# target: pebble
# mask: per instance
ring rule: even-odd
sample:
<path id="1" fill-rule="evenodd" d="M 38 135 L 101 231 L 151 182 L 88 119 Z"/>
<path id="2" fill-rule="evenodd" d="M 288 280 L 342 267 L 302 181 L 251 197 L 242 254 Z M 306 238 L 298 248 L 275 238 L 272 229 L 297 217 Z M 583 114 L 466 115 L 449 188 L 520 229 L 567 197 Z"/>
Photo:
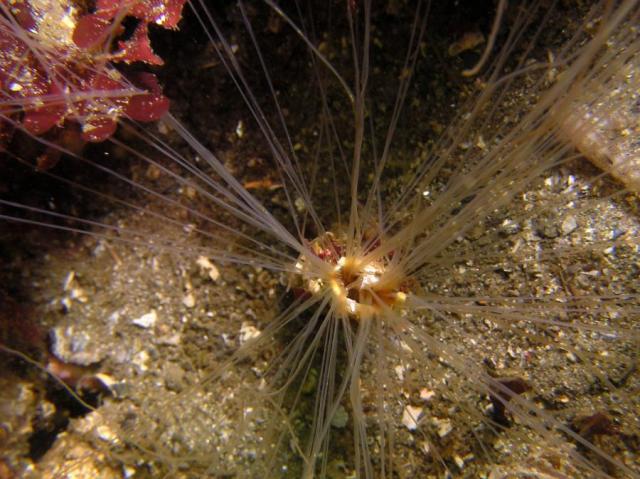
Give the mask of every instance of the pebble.
<path id="1" fill-rule="evenodd" d="M 114 443 L 116 442 L 118 438 L 111 428 L 105 424 L 97 426 L 95 430 L 97 437 L 105 442 Z"/>
<path id="2" fill-rule="evenodd" d="M 443 438 L 449 434 L 453 429 L 453 427 L 450 421 L 446 419 L 442 419 L 436 417 L 432 418 L 432 422 L 437 428 L 437 433 L 440 438 Z"/>
<path id="3" fill-rule="evenodd" d="M 119 321 L 121 314 L 119 310 L 115 310 L 108 318 L 108 320 L 111 324 L 116 325 Z"/>
<path id="4" fill-rule="evenodd" d="M 110 376 L 106 374 L 102 373 L 97 373 L 94 377 L 100 381 L 105 387 L 111 391 L 113 391 L 114 386 L 117 384 L 117 380 Z"/>
<path id="5" fill-rule="evenodd" d="M 177 332 L 172 334 L 168 334 L 157 337 L 157 344 L 167 345 L 172 346 L 176 346 L 180 344 L 182 338 L 181 333 Z"/>
<path id="6" fill-rule="evenodd" d="M 75 278 L 75 271 L 71 271 L 67 273 L 63 282 L 63 290 L 68 292 L 71 288 Z"/>
<path id="7" fill-rule="evenodd" d="M 240 329 L 239 342 L 241 346 L 248 341 L 252 339 L 257 338 L 262 332 L 259 330 L 249 322 L 243 322 Z"/>
<path id="8" fill-rule="evenodd" d="M 69 296 L 70 299 L 75 300 L 81 303 L 87 303 L 88 301 L 88 297 L 86 291 L 79 287 L 75 287 L 71 289 Z"/>
<path id="9" fill-rule="evenodd" d="M 182 302 L 185 307 L 189 308 L 193 308 L 195 305 L 195 298 L 193 294 L 192 293 L 188 293 L 183 297 Z"/>
<path id="10" fill-rule="evenodd" d="M 433 391 L 429 390 L 423 387 L 420 391 L 420 398 L 424 401 L 429 401 L 433 398 L 435 397 L 436 393 Z"/>
<path id="11" fill-rule="evenodd" d="M 575 354 L 571 352 L 566 352 L 565 357 L 572 363 L 576 363 L 578 360 Z"/>
<path id="12" fill-rule="evenodd" d="M 132 364 L 138 368 L 140 372 L 146 372 L 149 368 L 150 355 L 146 350 L 142 350 L 134 356 L 132 360 Z"/>
<path id="13" fill-rule="evenodd" d="M 132 478 L 136 475 L 137 471 L 134 467 L 123 465 L 123 478 L 128 479 Z"/>
<path id="14" fill-rule="evenodd" d="M 150 328 L 154 326 L 157 320 L 157 314 L 155 310 L 151 310 L 150 312 L 132 320 L 132 323 L 135 325 L 145 329 Z"/>
<path id="15" fill-rule="evenodd" d="M 72 325 L 65 327 L 59 326 L 52 329 L 50 335 L 52 344 L 51 349 L 52 353 L 60 360 L 66 363 L 71 363 L 77 365 L 86 366 L 97 363 L 104 358 L 105 352 L 94 344 L 91 337 L 87 331 L 77 331 L 75 327 Z"/>
<path id="16" fill-rule="evenodd" d="M 168 363 L 164 369 L 164 379 L 166 387 L 171 390 L 178 392 L 182 390 L 184 383 L 185 375 L 185 371 L 178 365 L 174 363 Z"/>
<path id="17" fill-rule="evenodd" d="M 205 256 L 201 256 L 196 259 L 196 264 L 206 271 L 210 279 L 215 282 L 219 279 L 220 275 L 219 271 L 215 265 Z"/>
<path id="18" fill-rule="evenodd" d="M 84 303 L 88 302 L 88 296 L 85 290 L 76 285 L 76 275 L 75 271 L 71 271 L 67 273 L 63 282 L 63 290 L 69 294 L 68 298 L 63 299 L 63 305 L 69 310 L 71 305 L 69 300 L 75 300 L 79 302 Z"/>
<path id="19" fill-rule="evenodd" d="M 539 221 L 537 227 L 537 233 L 543 238 L 549 239 L 553 239 L 558 237 L 560 233 L 558 226 L 552 219 L 548 218 L 544 218 Z"/>
<path id="20" fill-rule="evenodd" d="M 577 223 L 576 219 L 573 215 L 569 215 L 571 216 L 568 216 L 562 221 L 561 226 L 561 230 L 563 234 L 563 235 L 567 235 L 573 232 L 577 227 Z"/>
<path id="21" fill-rule="evenodd" d="M 402 423 L 408 430 L 413 431 L 417 429 L 418 423 L 423 411 L 423 407 L 416 407 L 408 405 L 404 408 L 402 419 Z"/>
<path id="22" fill-rule="evenodd" d="M 431 447 L 428 441 L 423 441 L 420 443 L 420 447 L 424 454 L 428 456 L 430 455 L 431 451 Z"/>
<path id="23" fill-rule="evenodd" d="M 501 232 L 506 235 L 512 235 L 517 233 L 520 231 L 520 227 L 519 223 L 510 219 L 506 219 L 501 223 L 500 228 Z"/>

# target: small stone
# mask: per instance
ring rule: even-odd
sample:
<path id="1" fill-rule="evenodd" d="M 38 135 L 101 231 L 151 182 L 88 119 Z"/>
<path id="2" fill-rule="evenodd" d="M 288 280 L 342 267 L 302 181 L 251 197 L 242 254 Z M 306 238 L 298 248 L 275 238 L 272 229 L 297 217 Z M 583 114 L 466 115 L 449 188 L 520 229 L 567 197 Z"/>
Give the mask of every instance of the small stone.
<path id="1" fill-rule="evenodd" d="M 102 373 L 98 373 L 93 376 L 97 379 L 108 389 L 112 391 L 117 382 L 114 378 L 106 374 Z"/>
<path id="2" fill-rule="evenodd" d="M 119 310 L 115 311 L 108 317 L 108 321 L 114 325 L 115 325 L 118 323 L 121 314 Z"/>
<path id="3" fill-rule="evenodd" d="M 520 231 L 520 227 L 519 223 L 510 219 L 506 219 L 501 223 L 500 227 L 500 231 L 505 235 L 512 235 L 517 233 Z"/>
<path id="4" fill-rule="evenodd" d="M 83 289 L 79 287 L 75 287 L 70 290 L 69 298 L 75 300 L 79 302 L 84 303 L 88 302 L 88 297 L 84 289 Z"/>
<path id="5" fill-rule="evenodd" d="M 241 346 L 242 345 L 252 339 L 257 338 L 262 332 L 259 330 L 249 322 L 243 322 L 241 325 L 239 340 Z"/>
<path id="6" fill-rule="evenodd" d="M 219 279 L 220 275 L 219 271 L 215 265 L 205 256 L 199 256 L 196 262 L 202 269 L 206 271 L 210 279 L 215 282 Z"/>
<path id="7" fill-rule="evenodd" d="M 432 423 L 437 427 L 437 432 L 440 438 L 443 438 L 449 434 L 453 429 L 453 427 L 450 421 L 446 419 L 442 419 L 435 417 L 432 419 Z"/>
<path id="8" fill-rule="evenodd" d="M 178 332 L 172 334 L 168 334 L 157 337 L 157 343 L 159 344 L 172 346 L 176 346 L 180 344 L 181 342 L 181 334 Z"/>
<path id="9" fill-rule="evenodd" d="M 567 235 L 573 232 L 577 227 L 577 222 L 574 216 L 570 215 L 571 216 L 568 216 L 562 221 L 561 226 L 561 230 L 563 234 L 563 235 Z"/>
<path id="10" fill-rule="evenodd" d="M 117 441 L 117 435 L 113 431 L 113 430 L 106 425 L 102 424 L 97 426 L 95 430 L 98 438 L 106 442 L 113 443 Z"/>
<path id="11" fill-rule="evenodd" d="M 142 350 L 134 356 L 132 360 L 132 364 L 138 368 L 142 372 L 146 372 L 149 368 L 150 355 L 146 350 Z"/>
<path id="12" fill-rule="evenodd" d="M 112 390 L 113 393 L 116 398 L 124 398 L 132 395 L 132 386 L 124 382 L 119 382 L 121 383 L 114 384 Z"/>
<path id="13" fill-rule="evenodd" d="M 60 300 L 63 310 L 63 311 L 67 312 L 71 309 L 72 303 L 70 298 L 66 297 L 65 297 Z"/>
<path id="14" fill-rule="evenodd" d="M 235 131 L 236 134 L 239 139 L 243 138 L 244 134 L 244 125 L 242 121 L 243 120 L 240 120 L 237 125 Z"/>
<path id="15" fill-rule="evenodd" d="M 436 393 L 433 391 L 429 390 L 423 387 L 420 391 L 420 398 L 424 401 L 429 401 L 433 398 L 435 397 Z"/>
<path id="16" fill-rule="evenodd" d="M 150 328 L 154 326 L 157 320 L 157 314 L 155 310 L 151 310 L 150 312 L 143 315 L 138 318 L 133 319 L 132 322 L 133 324 L 142 328 L 146 329 Z"/>
<path id="17" fill-rule="evenodd" d="M 68 291 L 70 290 L 75 278 L 75 273 L 74 271 L 70 271 L 65 277 L 64 281 L 63 282 L 63 289 L 64 291 Z"/>
<path id="18" fill-rule="evenodd" d="M 425 455 L 430 456 L 431 451 L 431 447 L 428 441 L 422 441 L 420 444 L 420 448 L 423 452 Z"/>
<path id="19" fill-rule="evenodd" d="M 423 407 L 416 407 L 408 405 L 404 408 L 402 419 L 402 423 L 408 430 L 413 431 L 417 429 L 418 423 L 423 411 Z"/>
<path id="20" fill-rule="evenodd" d="M 182 302 L 185 307 L 189 308 L 193 308 L 195 305 L 195 298 L 193 294 L 192 293 L 188 293 L 183 297 Z"/>
<path id="21" fill-rule="evenodd" d="M 171 390 L 178 392 L 182 390 L 184 384 L 185 372 L 180 366 L 174 363 L 168 363 L 164 369 L 164 379 L 166 387 Z"/>
<path id="22" fill-rule="evenodd" d="M 137 471 L 134 467 L 126 465 L 123 465 L 123 476 L 125 479 L 129 479 L 134 477 L 135 476 Z"/>
<path id="23" fill-rule="evenodd" d="M 52 403 L 46 400 L 42 400 L 39 406 L 39 420 L 42 421 L 53 420 L 57 410 L 56 406 Z"/>
<path id="24" fill-rule="evenodd" d="M 551 219 L 547 218 L 540 221 L 537 226 L 537 231 L 539 235 L 543 238 L 549 239 L 553 239 L 558 237 L 560 233 L 558 225 Z"/>
<path id="25" fill-rule="evenodd" d="M 52 329 L 50 334 L 52 346 L 51 350 L 55 357 L 64 362 L 83 366 L 87 366 L 98 362 L 103 359 L 106 352 L 96 345 L 91 336 L 86 330 L 79 331 L 73 326 L 63 327 L 59 326 Z"/>

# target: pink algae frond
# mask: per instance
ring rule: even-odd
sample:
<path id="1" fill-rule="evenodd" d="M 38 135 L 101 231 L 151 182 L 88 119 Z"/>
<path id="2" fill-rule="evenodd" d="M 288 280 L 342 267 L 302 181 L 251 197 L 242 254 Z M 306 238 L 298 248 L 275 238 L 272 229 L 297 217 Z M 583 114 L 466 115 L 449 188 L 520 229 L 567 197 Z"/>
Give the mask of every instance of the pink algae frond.
<path id="1" fill-rule="evenodd" d="M 154 65 L 163 65 L 162 59 L 153 52 L 148 35 L 148 24 L 153 23 L 166 28 L 176 28 L 180 19 L 185 0 L 142 0 L 138 1 L 98 0 L 94 12 L 86 12 L 82 3 L 57 0 L 17 0 L 10 2 L 3 0 L 0 4 L 0 84 L 3 100 L 0 104 L 0 131 L 7 140 L 13 127 L 18 127 L 33 135 L 41 135 L 56 129 L 66 128 L 71 121 L 80 124 L 82 141 L 101 142 L 114 133 L 119 117 L 125 117 L 139 121 L 155 121 L 168 111 L 169 103 L 153 74 L 143 73 L 133 77 L 126 77 L 116 69 L 115 64 L 139 62 Z M 122 38 L 122 21 L 128 17 L 135 17 L 139 22 L 131 37 Z"/>

